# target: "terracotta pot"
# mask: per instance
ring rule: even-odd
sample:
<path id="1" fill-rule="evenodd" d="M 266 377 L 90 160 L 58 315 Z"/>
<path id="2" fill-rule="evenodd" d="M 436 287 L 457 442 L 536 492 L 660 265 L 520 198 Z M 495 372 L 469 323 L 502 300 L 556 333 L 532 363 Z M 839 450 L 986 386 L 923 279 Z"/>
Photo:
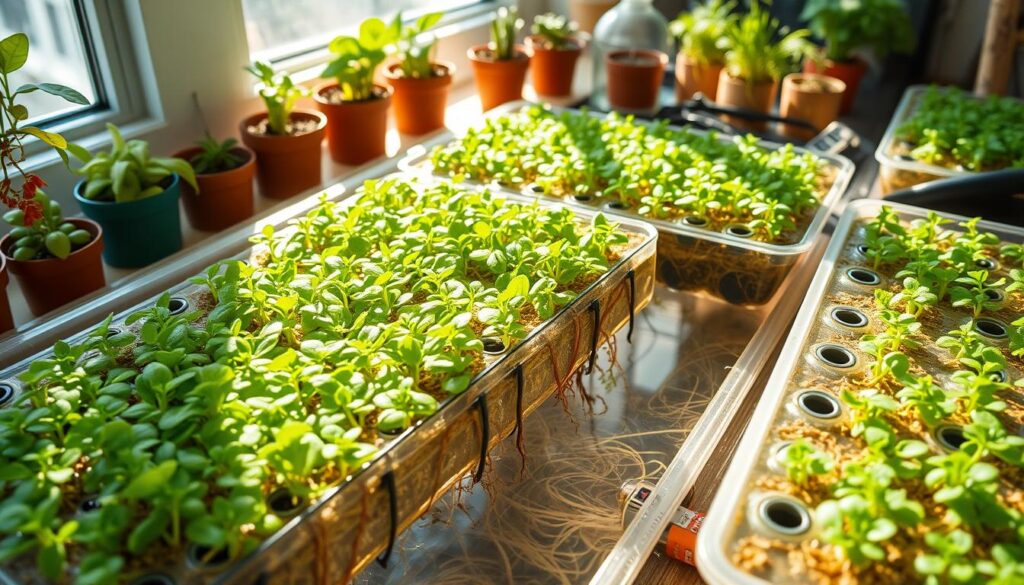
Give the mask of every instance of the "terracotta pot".
<path id="1" fill-rule="evenodd" d="M 476 45 L 466 52 L 471 63 L 478 92 L 483 110 L 487 111 L 501 104 L 522 99 L 522 90 L 530 60 L 524 47 L 520 45 L 515 45 L 513 58 L 503 60 L 490 59 L 488 45 Z"/>
<path id="2" fill-rule="evenodd" d="M 30 309 L 34 316 L 42 315 L 105 286 L 105 280 L 101 256 L 104 246 L 102 229 L 97 223 L 83 218 L 69 218 L 65 220 L 90 233 L 93 237 L 91 241 L 64 259 L 51 258 L 40 260 L 16 261 L 8 255 L 14 243 L 7 234 L 0 241 L 0 250 L 6 258 L 7 266 L 18 281 Z"/>
<path id="3" fill-rule="evenodd" d="M 536 93 L 541 96 L 566 97 L 571 95 L 576 63 L 582 52 L 584 42 L 580 39 L 573 39 L 574 46 L 563 49 L 555 49 L 545 48 L 540 36 L 534 34 L 524 41 L 531 60 L 531 82 Z"/>
<path id="4" fill-rule="evenodd" d="M 810 122 L 819 132 L 838 117 L 843 94 L 846 87 L 842 81 L 831 77 L 814 74 L 801 74 L 793 73 L 783 79 L 779 114 L 784 117 L 801 119 Z M 806 140 L 814 137 L 817 133 L 797 126 L 780 124 L 779 133 L 786 136 Z"/>
<path id="5" fill-rule="evenodd" d="M 385 68 L 384 75 L 394 91 L 394 98 L 396 122 L 399 132 L 410 135 L 420 135 L 443 128 L 445 124 L 445 112 L 448 92 L 455 69 L 454 65 L 447 63 L 434 63 L 433 67 L 438 74 L 430 78 L 418 79 L 404 77 L 398 64 L 394 63 Z"/>
<path id="6" fill-rule="evenodd" d="M 619 0 L 570 0 L 569 7 L 570 19 L 578 24 L 579 30 L 589 33 L 593 32 L 599 19 L 609 10 L 617 4 Z"/>
<path id="7" fill-rule="evenodd" d="M 222 172 L 197 174 L 196 179 L 200 190 L 198 194 L 185 182 L 181 183 L 182 200 L 188 221 L 195 229 L 207 231 L 220 231 L 252 216 L 254 208 L 253 197 L 253 180 L 256 168 L 255 155 L 251 150 L 243 146 L 237 146 L 231 151 L 245 161 L 241 166 Z M 190 160 L 202 151 L 198 146 L 175 152 L 174 157 Z"/>
<path id="8" fill-rule="evenodd" d="M 860 83 L 867 71 L 867 64 L 861 58 L 855 57 L 844 61 L 836 61 L 828 60 L 824 63 L 824 67 L 820 67 L 812 60 L 806 61 L 802 70 L 806 73 L 817 73 L 838 79 L 846 84 L 846 89 L 843 95 L 839 114 L 845 114 L 851 111 L 857 94 Z"/>
<path id="9" fill-rule="evenodd" d="M 249 128 L 255 128 L 267 117 L 266 113 L 255 114 L 242 120 L 239 128 L 243 143 L 256 153 L 257 180 L 262 196 L 278 199 L 284 199 L 321 185 L 321 143 L 324 137 L 327 120 L 323 114 L 315 111 L 296 109 L 291 116 L 291 120 L 312 120 L 316 122 L 316 129 L 301 135 L 280 136 L 255 134 Z"/>
<path id="10" fill-rule="evenodd" d="M 7 271 L 6 257 L 0 253 L 0 333 L 8 331 L 14 328 L 14 323 L 9 304 L 9 300 L 7 292 L 7 286 L 9 283 L 9 277 Z"/>
<path id="11" fill-rule="evenodd" d="M 607 91 L 609 101 L 612 107 L 627 110 L 650 110 L 657 107 L 660 87 L 668 57 L 664 52 L 642 49 L 636 50 L 616 50 L 608 52 L 605 57 L 605 63 L 607 74 Z"/>
<path id="12" fill-rule="evenodd" d="M 677 56 L 675 73 L 676 77 L 676 100 L 681 103 L 692 98 L 697 92 L 702 93 L 708 100 L 715 101 L 719 79 L 723 66 L 715 63 L 701 64 L 690 59 L 681 52 Z"/>
<path id="13" fill-rule="evenodd" d="M 732 76 L 724 69 L 720 74 L 715 101 L 718 105 L 742 108 L 767 114 L 771 111 L 778 84 L 774 81 L 749 84 L 743 79 Z M 738 128 L 761 132 L 767 130 L 767 123 L 747 120 L 723 114 L 724 121 Z"/>
<path id="14" fill-rule="evenodd" d="M 393 92 L 390 87 L 375 85 L 375 96 L 367 100 L 337 103 L 330 102 L 325 96 L 332 90 L 338 87 L 337 82 L 328 82 L 315 87 L 314 98 L 318 109 L 326 116 L 328 121 L 326 130 L 328 147 L 332 160 L 338 163 L 348 165 L 358 165 L 386 155 L 387 114 Z"/>

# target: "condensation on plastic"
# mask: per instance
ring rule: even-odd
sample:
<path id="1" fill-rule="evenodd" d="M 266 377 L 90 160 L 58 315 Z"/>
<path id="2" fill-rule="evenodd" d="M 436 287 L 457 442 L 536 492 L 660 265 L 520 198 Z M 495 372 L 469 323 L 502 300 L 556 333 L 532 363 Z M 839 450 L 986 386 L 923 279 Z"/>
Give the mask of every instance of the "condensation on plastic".
<path id="1" fill-rule="evenodd" d="M 928 85 L 913 85 L 906 89 L 876 150 L 875 157 L 879 165 L 879 179 L 882 195 L 909 188 L 922 183 L 951 177 L 975 174 L 971 171 L 953 169 L 921 162 L 914 160 L 907 155 L 903 159 L 897 151 L 896 133 L 899 127 L 912 115 L 922 96 L 928 89 Z"/>
<path id="2" fill-rule="evenodd" d="M 515 430 L 517 414 L 516 367 L 522 367 L 522 414 L 524 418 L 557 389 L 566 387 L 574 372 L 598 349 L 593 346 L 595 318 L 599 319 L 597 343 L 598 347 L 630 321 L 631 303 L 636 314 L 650 301 L 653 292 L 657 233 L 652 227 L 635 221 L 618 221 L 620 227 L 634 238 L 623 258 L 572 301 L 506 353 L 490 359 L 465 392 L 446 400 L 438 411 L 392 441 L 344 483 L 335 487 L 261 544 L 257 550 L 221 572 L 189 568 L 184 558 L 168 559 L 167 565 L 150 567 L 175 579 L 176 583 L 268 583 L 297 584 L 346 581 L 386 548 L 391 530 L 390 497 L 384 476 L 391 475 L 395 489 L 397 532 L 404 530 L 452 485 L 478 465 L 485 426 L 489 427 L 488 450 Z M 40 582 L 28 562 L 0 569 L 0 581 L 26 584 Z M 97 320 L 89 313 L 67 319 L 67 327 L 79 332 L 73 339 L 86 335 Z M 197 301 L 204 288 L 186 283 L 168 288 L 172 295 Z M 31 361 L 50 352 L 44 351 L 2 371 L 0 379 L 13 380 Z M 295 214 L 274 216 L 275 225 L 285 228 L 288 219 L 302 215 L 319 200 L 313 196 L 311 205 L 295 205 Z M 111 326 L 122 328 L 126 316 L 155 302 L 155 296 L 117 314 Z M 506 197 L 519 204 L 534 202 L 530 197 L 505 193 Z M 589 222 L 596 212 L 573 210 L 581 222 Z M 357 197 L 341 201 L 349 206 Z M 51 345 L 57 338 L 52 336 L 45 341 Z M 240 232 L 252 234 L 252 226 Z M 237 252 L 226 257 L 245 257 Z M 565 207 L 545 202 L 548 207 Z M 179 282 L 188 275 L 179 274 Z"/>
<path id="3" fill-rule="evenodd" d="M 838 331 L 829 321 L 828 315 L 835 306 L 825 300 L 838 292 L 871 295 L 871 290 L 857 287 L 843 275 L 849 267 L 861 265 L 866 261 L 855 249 L 863 240 L 862 222 L 876 216 L 881 205 L 888 205 L 905 220 L 926 217 L 929 210 L 876 200 L 859 200 L 849 204 L 838 225 L 820 266 L 808 291 L 763 394 L 709 510 L 698 541 L 697 565 L 703 578 L 713 585 L 759 585 L 800 582 L 789 579 L 784 555 L 772 558 L 773 573 L 765 579 L 746 573 L 730 561 L 736 543 L 745 536 L 756 533 L 763 535 L 749 511 L 763 494 L 754 484 L 762 476 L 782 476 L 768 463 L 780 444 L 772 436 L 774 429 L 802 418 L 799 409 L 793 407 L 796 395 L 811 386 L 813 380 L 838 380 L 847 374 L 820 367 L 809 358 L 812 348 L 821 342 L 839 337 L 850 341 L 845 345 L 863 362 L 866 358 L 857 347 L 858 333 Z M 988 222 L 979 222 L 978 228 L 997 234 L 1003 241 L 1024 242 L 1024 229 Z M 946 315 L 950 330 L 961 324 L 954 315 Z M 814 538 L 813 518 L 812 526 L 802 538 Z M 967 219 L 947 213 L 941 216 L 960 221 Z M 827 430 L 829 424 L 817 423 L 817 428 Z"/>
<path id="4" fill-rule="evenodd" d="M 759 306 L 771 300 L 798 259 L 809 250 L 826 223 L 833 207 L 843 195 L 854 171 L 852 163 L 844 157 L 837 155 L 813 153 L 828 162 L 835 172 L 835 178 L 798 242 L 786 245 L 761 242 L 674 222 L 647 218 L 626 210 L 602 209 L 605 214 L 643 221 L 656 226 L 659 232 L 657 271 L 659 281 L 676 290 L 702 291 L 736 305 Z M 462 137 L 447 131 L 410 149 L 407 156 L 399 162 L 399 167 L 409 172 L 432 173 L 430 154 L 434 147 L 444 145 Z M 538 198 L 566 203 L 578 209 L 593 209 L 605 202 L 595 196 L 588 202 L 579 202 L 570 196 L 559 198 L 538 195 L 524 189 L 524 193 Z M 483 116 L 494 117 L 517 112 L 530 105 L 514 101 L 489 111 Z M 780 144 L 762 141 L 758 145 L 776 149 Z M 552 107 L 552 112 L 561 113 L 566 109 Z M 703 134 L 701 130 L 691 129 L 694 133 Z M 590 112 L 598 118 L 604 114 Z"/>

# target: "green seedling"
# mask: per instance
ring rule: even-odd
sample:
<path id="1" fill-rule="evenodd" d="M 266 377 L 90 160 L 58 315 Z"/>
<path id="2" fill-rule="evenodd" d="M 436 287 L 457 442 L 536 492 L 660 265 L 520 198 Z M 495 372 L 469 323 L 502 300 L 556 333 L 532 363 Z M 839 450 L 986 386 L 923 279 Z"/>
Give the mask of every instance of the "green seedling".
<path id="1" fill-rule="evenodd" d="M 832 471 L 834 464 L 830 456 L 811 445 L 806 439 L 800 438 L 787 445 L 783 452 L 781 461 L 789 480 L 799 485 L 805 485 L 812 477 L 826 474 Z"/>
<path id="2" fill-rule="evenodd" d="M 394 21 L 389 27 L 379 18 L 369 18 L 360 24 L 358 37 L 344 36 L 335 37 L 327 46 L 333 57 L 319 76 L 325 78 L 336 78 L 343 101 L 362 101 L 370 99 L 374 96 L 374 77 L 377 67 L 385 60 L 387 47 L 398 39 L 398 21 Z"/>
<path id="3" fill-rule="evenodd" d="M 550 12 L 535 16 L 531 29 L 532 33 L 538 36 L 545 47 L 554 50 L 568 50 L 576 45 L 577 24 L 560 14 Z"/>
<path id="4" fill-rule="evenodd" d="M 257 61 L 244 68 L 259 80 L 262 86 L 259 90 L 259 94 L 267 110 L 267 133 L 274 135 L 288 135 L 290 131 L 290 124 L 291 114 L 298 100 L 309 95 L 309 90 L 302 86 L 294 83 L 289 74 L 277 73 L 269 63 Z"/>

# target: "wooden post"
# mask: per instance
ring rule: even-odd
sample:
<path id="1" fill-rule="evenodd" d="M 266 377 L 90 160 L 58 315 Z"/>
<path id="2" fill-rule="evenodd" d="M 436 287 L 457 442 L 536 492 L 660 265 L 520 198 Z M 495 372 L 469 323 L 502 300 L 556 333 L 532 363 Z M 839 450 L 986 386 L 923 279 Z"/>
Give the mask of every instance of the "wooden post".
<path id="1" fill-rule="evenodd" d="M 1022 0 L 991 0 L 980 60 L 975 85 L 975 93 L 980 95 L 1003 94 L 1007 92 L 1015 51 L 1018 22 Z"/>

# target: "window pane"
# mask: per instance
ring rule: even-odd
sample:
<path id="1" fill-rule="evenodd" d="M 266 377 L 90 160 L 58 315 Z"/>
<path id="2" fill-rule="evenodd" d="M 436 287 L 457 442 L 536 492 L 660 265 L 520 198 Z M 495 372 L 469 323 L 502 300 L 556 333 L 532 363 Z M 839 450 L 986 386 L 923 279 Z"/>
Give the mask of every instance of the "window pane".
<path id="1" fill-rule="evenodd" d="M 342 0 L 243 0 L 243 7 L 250 50 L 254 59 L 272 60 L 296 55 L 325 46 L 334 36 L 344 33 L 352 34 L 361 21 L 371 16 L 388 19 L 401 9 L 404 18 L 435 11 L 445 11 L 479 2 L 481 0 Z"/>
<path id="2" fill-rule="evenodd" d="M 29 57 L 24 67 L 11 75 L 12 90 L 22 84 L 47 82 L 63 84 L 76 89 L 92 102 L 96 99 L 91 70 L 86 59 L 81 32 L 79 28 L 73 5 L 73 0 L 0 0 L 0 37 L 6 37 L 16 32 L 28 34 L 30 41 Z M 28 108 L 31 120 L 36 121 L 87 107 L 75 105 L 40 91 L 20 96 L 19 102 Z"/>

